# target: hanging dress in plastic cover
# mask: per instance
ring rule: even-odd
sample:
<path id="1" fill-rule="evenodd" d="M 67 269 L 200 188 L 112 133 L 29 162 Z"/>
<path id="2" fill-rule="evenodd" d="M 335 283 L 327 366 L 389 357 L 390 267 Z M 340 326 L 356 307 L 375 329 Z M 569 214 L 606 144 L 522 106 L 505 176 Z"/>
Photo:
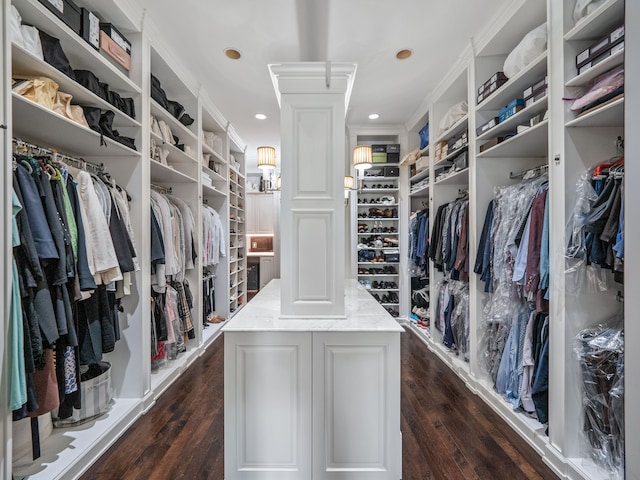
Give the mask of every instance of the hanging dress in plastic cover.
<path id="1" fill-rule="evenodd" d="M 608 471 L 611 479 L 624 479 L 624 334 L 621 328 L 622 318 L 618 317 L 611 320 L 610 325 L 601 325 L 583 330 L 577 336 L 575 351 L 579 359 L 583 384 L 584 432 L 593 460 Z"/>
<path id="2" fill-rule="evenodd" d="M 544 175 L 533 180 L 507 187 L 496 187 L 494 198 L 494 217 L 492 226 L 491 237 L 493 245 L 492 278 L 493 292 L 484 308 L 484 321 L 489 322 L 502 322 L 510 319 L 519 302 L 514 296 L 513 281 L 514 265 L 518 250 L 516 239 L 523 223 L 527 219 L 532 203 L 540 189 L 549 179 Z"/>
<path id="3" fill-rule="evenodd" d="M 599 196 L 591 182 L 595 167 L 584 172 L 576 184 L 576 193 L 575 206 L 566 228 L 566 237 L 568 241 L 565 256 L 565 283 L 568 293 L 579 296 L 582 292 L 591 293 L 607 290 L 611 285 L 607 271 L 589 263 L 586 224 L 593 207 Z"/>

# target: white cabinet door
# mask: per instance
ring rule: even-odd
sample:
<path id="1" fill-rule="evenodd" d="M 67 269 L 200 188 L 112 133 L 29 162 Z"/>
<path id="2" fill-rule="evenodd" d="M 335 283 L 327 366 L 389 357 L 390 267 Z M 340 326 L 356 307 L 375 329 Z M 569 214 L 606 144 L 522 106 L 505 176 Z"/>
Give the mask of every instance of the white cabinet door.
<path id="1" fill-rule="evenodd" d="M 311 333 L 284 333 L 262 332 L 258 335 L 241 332 L 227 332 L 224 337 L 225 349 L 224 374 L 225 414 L 225 480 L 311 480 Z"/>
<path id="2" fill-rule="evenodd" d="M 262 289 L 273 279 L 274 275 L 274 257 L 264 256 L 260 258 L 260 283 L 259 288 Z"/>
<path id="3" fill-rule="evenodd" d="M 274 225 L 275 211 L 273 194 L 248 194 L 246 200 L 246 211 L 247 233 L 262 234 L 270 234 L 274 233 Z"/>
<path id="4" fill-rule="evenodd" d="M 259 196 L 252 194 L 247 194 L 245 201 L 245 210 L 246 232 L 249 233 L 256 233 L 256 222 L 258 213 L 256 206 L 256 200 Z"/>
<path id="5" fill-rule="evenodd" d="M 313 478 L 325 480 L 397 480 L 401 477 L 400 386 L 400 333 L 321 333 L 313 333 L 313 402 L 314 408 L 313 423 Z"/>
<path id="6" fill-rule="evenodd" d="M 257 233 L 267 233 L 269 234 L 274 232 L 274 209 L 273 194 L 267 194 L 258 196 L 257 209 L 257 216 L 256 223 Z"/>

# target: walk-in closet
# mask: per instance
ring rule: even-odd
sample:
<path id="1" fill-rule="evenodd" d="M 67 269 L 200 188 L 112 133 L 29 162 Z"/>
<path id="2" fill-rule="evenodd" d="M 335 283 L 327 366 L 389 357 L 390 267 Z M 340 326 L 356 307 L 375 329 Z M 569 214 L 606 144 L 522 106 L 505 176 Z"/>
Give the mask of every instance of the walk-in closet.
<path id="1" fill-rule="evenodd" d="M 395 3 L 288 0 L 268 4 L 154 0 L 1 0 L 2 68 L 0 103 L 0 146 L 4 152 L 1 255 L 4 328 L 0 337 L 2 441 L 0 479 L 77 480 L 127 442 L 126 433 L 171 421 L 159 408 L 177 409 L 170 396 L 216 387 L 215 421 L 202 423 L 221 430 L 209 446 L 201 424 L 197 441 L 215 450 L 210 465 L 230 480 L 296 479 L 417 480 L 436 471 L 406 460 L 409 453 L 426 462 L 441 454 L 424 452 L 426 441 L 445 445 L 462 478 L 491 471 L 469 466 L 493 463 L 487 444 L 500 443 L 495 462 L 534 457 L 545 465 L 530 467 L 531 478 L 549 475 L 571 480 L 640 479 L 640 441 L 637 325 L 640 222 L 635 214 L 640 93 L 640 61 L 635 53 L 640 37 L 640 3 L 635 0 L 493 0 Z M 440 436 L 440 419 L 465 406 L 485 434 Z M 492 427 L 492 417 L 508 430 L 465 457 Z M 157 448 L 190 462 L 190 457 L 163 437 Z M 434 381 L 443 389 L 422 402 Z M 434 429 L 417 428 L 421 414 Z"/>

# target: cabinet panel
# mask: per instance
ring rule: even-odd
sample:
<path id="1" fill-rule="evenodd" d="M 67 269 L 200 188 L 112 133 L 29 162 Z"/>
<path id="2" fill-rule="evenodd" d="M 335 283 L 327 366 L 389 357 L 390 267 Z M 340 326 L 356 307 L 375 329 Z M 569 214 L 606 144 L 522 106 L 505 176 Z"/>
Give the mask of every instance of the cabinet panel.
<path id="1" fill-rule="evenodd" d="M 275 216 L 273 198 L 273 194 L 248 194 L 246 200 L 246 211 L 247 233 L 262 234 L 270 234 L 274 232 L 275 227 L 274 222 Z"/>
<path id="2" fill-rule="evenodd" d="M 258 340 L 255 336 L 228 332 L 225 336 L 225 476 L 228 480 L 276 479 L 310 479 L 311 423 L 311 334 L 295 334 L 261 333 Z"/>
<path id="3" fill-rule="evenodd" d="M 273 279 L 274 275 L 274 257 L 260 257 L 260 289 L 262 289 Z"/>
<path id="4" fill-rule="evenodd" d="M 398 479 L 401 475 L 400 398 L 399 334 L 382 334 L 360 333 L 352 335 L 346 334 L 314 333 L 313 364 L 314 378 L 313 405 L 323 405 L 314 413 L 314 478 L 331 479 L 376 480 Z"/>

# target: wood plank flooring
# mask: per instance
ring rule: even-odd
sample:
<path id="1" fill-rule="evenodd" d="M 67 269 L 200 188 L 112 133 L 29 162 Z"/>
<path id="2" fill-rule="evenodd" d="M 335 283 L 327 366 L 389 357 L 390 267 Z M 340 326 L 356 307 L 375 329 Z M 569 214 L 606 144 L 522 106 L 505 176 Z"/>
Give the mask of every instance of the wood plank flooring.
<path id="1" fill-rule="evenodd" d="M 488 480 L 553 479 L 557 478 L 527 444 L 481 400 L 470 392 L 465 386 L 412 332 L 402 334 L 402 372 L 401 427 L 403 438 L 403 480 L 477 479 Z M 155 406 L 116 442 L 83 476 L 84 480 L 122 480 L 135 479 L 164 480 L 189 479 L 224 480 L 223 411 L 223 340 L 221 336 L 161 397 Z"/>

